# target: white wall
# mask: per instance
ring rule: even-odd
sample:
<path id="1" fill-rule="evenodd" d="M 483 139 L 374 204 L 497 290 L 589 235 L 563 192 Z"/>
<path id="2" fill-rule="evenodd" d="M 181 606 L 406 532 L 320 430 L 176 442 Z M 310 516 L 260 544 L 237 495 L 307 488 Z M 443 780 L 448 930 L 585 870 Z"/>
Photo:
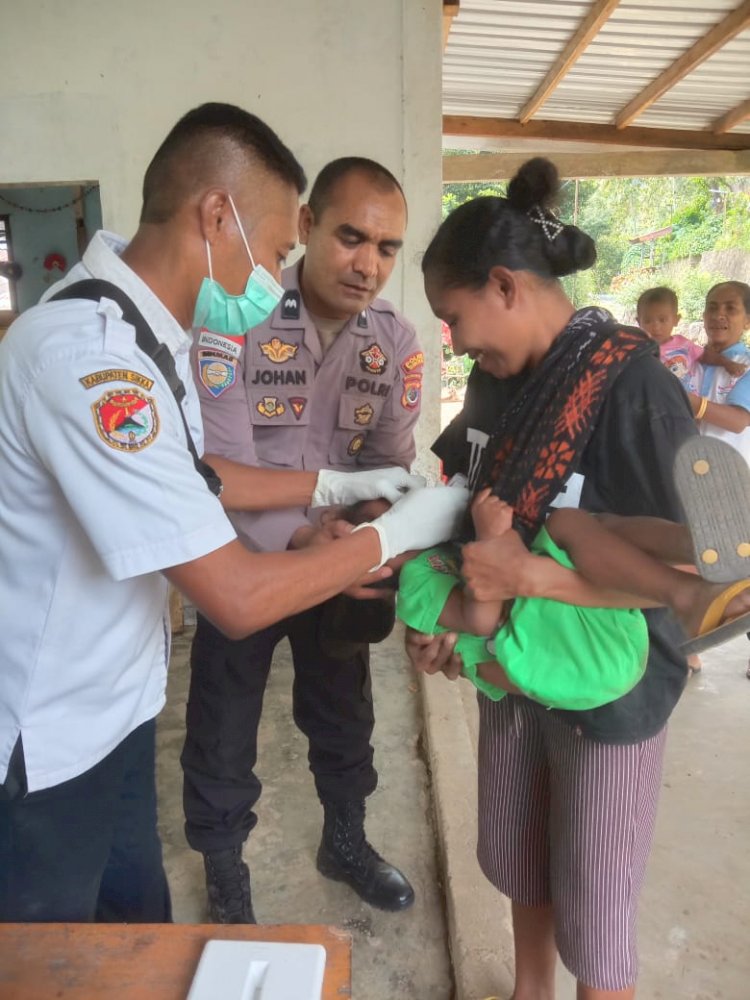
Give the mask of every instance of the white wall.
<path id="1" fill-rule="evenodd" d="M 339 155 L 364 154 L 385 163 L 404 183 L 410 210 L 409 232 L 401 263 L 385 293 L 415 322 L 429 357 L 420 445 L 428 445 L 437 431 L 439 336 L 422 292 L 418 258 L 439 220 L 441 184 L 441 7 L 439 0 L 119 0 L 28 0 L 8 6 L 2 14 L 3 84 L 0 100 L 0 184 L 58 181 L 100 181 L 104 225 L 127 236 L 137 225 L 142 174 L 151 156 L 170 127 L 188 109 L 209 99 L 237 103 L 267 120 L 298 155 L 311 179 L 324 163 Z"/>

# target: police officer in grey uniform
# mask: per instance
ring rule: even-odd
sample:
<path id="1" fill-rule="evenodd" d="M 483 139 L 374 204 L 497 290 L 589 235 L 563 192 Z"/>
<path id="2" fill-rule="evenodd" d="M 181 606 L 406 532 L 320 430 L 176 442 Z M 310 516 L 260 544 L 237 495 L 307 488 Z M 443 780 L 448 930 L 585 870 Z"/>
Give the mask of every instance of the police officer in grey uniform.
<path id="1" fill-rule="evenodd" d="M 240 462 L 278 469 L 357 469 L 399 465 L 407 470 L 415 455 L 413 429 L 418 416 L 424 358 L 412 326 L 386 300 L 375 298 L 393 269 L 406 224 L 406 203 L 399 183 L 384 167 L 370 160 L 352 157 L 331 162 L 320 174 L 300 215 L 300 238 L 307 248 L 303 260 L 283 272 L 284 296 L 271 318 L 242 338 L 224 346 L 198 332 L 192 356 L 209 450 Z M 364 829 L 365 799 L 378 784 L 370 740 L 374 722 L 367 644 L 343 659 L 331 657 L 322 629 L 322 605 L 239 641 L 228 640 L 200 615 L 192 650 L 192 674 L 187 716 L 187 736 L 182 756 L 187 839 L 204 857 L 211 917 L 215 922 L 253 922 L 249 873 L 240 853 L 257 820 L 253 809 L 262 787 L 253 773 L 263 695 L 275 646 L 285 635 L 290 641 L 294 663 L 294 719 L 309 741 L 309 762 L 324 809 L 324 828 L 316 862 L 323 875 L 346 882 L 366 901 L 385 910 L 402 910 L 413 903 L 414 891 L 402 873 L 379 856 L 366 840 Z M 233 516 L 240 539 L 255 551 L 280 551 L 308 546 L 319 533 L 304 507 Z"/>

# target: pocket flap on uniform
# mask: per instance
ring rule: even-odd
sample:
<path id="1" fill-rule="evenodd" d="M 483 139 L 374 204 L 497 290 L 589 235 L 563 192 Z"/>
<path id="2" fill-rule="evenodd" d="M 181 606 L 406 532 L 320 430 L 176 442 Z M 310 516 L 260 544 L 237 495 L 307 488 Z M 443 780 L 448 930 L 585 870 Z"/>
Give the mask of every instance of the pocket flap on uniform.
<path id="1" fill-rule="evenodd" d="M 354 394 L 345 393 L 340 397 L 338 420 L 338 428 L 350 430 L 359 430 L 372 428 L 377 424 L 382 412 L 385 400 L 383 396 L 376 397 L 364 395 L 360 393 Z"/>

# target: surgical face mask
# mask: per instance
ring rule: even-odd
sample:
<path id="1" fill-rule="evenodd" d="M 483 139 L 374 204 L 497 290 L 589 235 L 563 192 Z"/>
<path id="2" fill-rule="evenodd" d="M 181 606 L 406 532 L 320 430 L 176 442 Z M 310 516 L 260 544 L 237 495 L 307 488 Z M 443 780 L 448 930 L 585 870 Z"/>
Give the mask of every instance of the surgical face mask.
<path id="1" fill-rule="evenodd" d="M 219 334 L 234 336 L 240 336 L 250 329 L 263 323 L 277 306 L 283 294 L 283 288 L 262 265 L 256 265 L 231 195 L 229 202 L 252 267 L 243 293 L 236 296 L 230 295 L 213 277 L 210 244 L 206 241 L 209 276 L 203 279 L 195 306 L 193 324 L 195 328 L 204 328 Z"/>

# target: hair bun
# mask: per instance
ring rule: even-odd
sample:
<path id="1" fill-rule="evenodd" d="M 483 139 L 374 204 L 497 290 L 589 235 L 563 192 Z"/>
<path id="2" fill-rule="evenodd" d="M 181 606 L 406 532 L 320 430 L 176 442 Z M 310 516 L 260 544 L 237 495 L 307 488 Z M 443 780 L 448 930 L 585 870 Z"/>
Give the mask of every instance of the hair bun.
<path id="1" fill-rule="evenodd" d="M 554 204 L 560 187 L 559 175 L 555 164 L 543 157 L 536 157 L 524 163 L 509 183 L 506 198 L 513 208 L 525 212 L 537 205 L 547 209 Z"/>
<path id="2" fill-rule="evenodd" d="M 590 268 L 596 261 L 596 247 L 593 239 L 577 227 L 572 225 L 564 225 L 557 237 L 553 240 L 546 241 L 544 252 L 554 276 L 561 277 Z"/>

